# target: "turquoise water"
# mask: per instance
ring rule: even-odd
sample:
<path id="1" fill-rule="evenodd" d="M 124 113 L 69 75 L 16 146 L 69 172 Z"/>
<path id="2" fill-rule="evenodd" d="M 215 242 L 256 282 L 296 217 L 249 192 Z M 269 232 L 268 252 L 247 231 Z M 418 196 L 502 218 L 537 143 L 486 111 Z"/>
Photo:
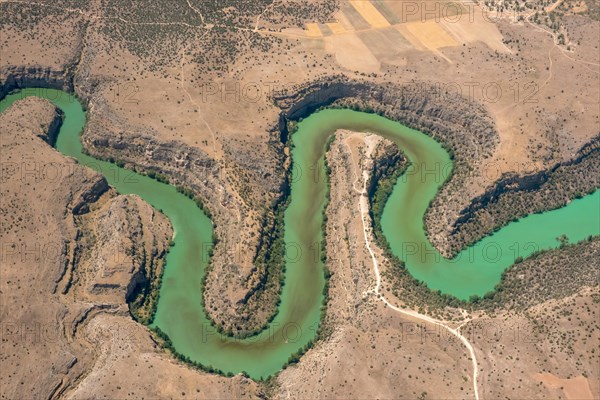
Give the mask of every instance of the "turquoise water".
<path id="1" fill-rule="evenodd" d="M 511 265 L 518 256 L 525 257 L 535 250 L 553 248 L 559 245 L 557 237 L 565 233 L 572 242 L 600 233 L 600 191 L 572 202 L 564 208 L 526 217 L 505 227 L 462 252 L 453 260 L 446 260 L 429 244 L 423 229 L 423 214 L 450 171 L 451 161 L 445 150 L 429 136 L 379 116 L 347 110 L 326 110 L 315 113 L 298 124 L 298 129 L 293 135 L 292 157 L 295 171 L 291 189 L 291 201 L 285 213 L 285 243 L 291 251 L 287 258 L 285 278 L 278 315 L 265 331 L 251 338 L 235 339 L 217 333 L 210 323 L 203 308 L 201 286 L 212 243 L 212 223 L 191 199 L 176 191 L 174 187 L 83 154 L 79 136 L 86 122 L 85 111 L 74 97 L 64 92 L 47 89 L 30 89 L 8 96 L 0 102 L 0 112 L 25 95 L 36 95 L 48 99 L 65 112 L 65 119 L 56 143 L 57 150 L 100 172 L 121 194 L 137 194 L 168 217 L 175 230 L 174 246 L 168 255 L 154 324 L 168 334 L 176 350 L 190 359 L 226 372 L 238 373 L 244 371 L 254 378 L 264 378 L 279 371 L 290 356 L 313 340 L 319 327 L 325 282 L 321 257 L 322 222 L 327 189 L 324 161 L 326 141 L 338 129 L 373 132 L 396 142 L 415 166 L 431 172 L 410 171 L 399 179 L 385 207 L 382 219 L 382 228 L 394 254 L 405 261 L 410 272 L 418 279 L 425 281 L 429 287 L 465 299 L 474 294 L 483 295 L 499 282 L 501 272 Z"/>

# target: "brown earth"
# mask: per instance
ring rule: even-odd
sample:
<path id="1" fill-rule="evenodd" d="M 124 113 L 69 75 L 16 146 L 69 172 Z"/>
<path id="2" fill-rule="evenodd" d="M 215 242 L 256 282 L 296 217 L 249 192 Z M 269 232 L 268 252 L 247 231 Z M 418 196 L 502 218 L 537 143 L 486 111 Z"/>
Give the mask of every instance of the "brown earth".
<path id="1" fill-rule="evenodd" d="M 146 249 L 148 265 L 159 264 L 172 233 L 169 221 L 135 196 L 116 196 L 101 176 L 76 164 L 43 142 L 54 134 L 61 117 L 48 101 L 33 98 L 20 101 L 0 115 L 2 168 L 1 203 L 2 224 L 1 305 L 2 349 L 0 361 L 2 371 L 0 399 L 36 398 L 143 397 L 180 397 L 184 392 L 206 398 L 253 397 L 257 389 L 254 383 L 242 377 L 227 379 L 192 370 L 176 362 L 157 346 L 147 328 L 132 321 L 125 298 L 132 285 L 145 276 L 139 254 L 141 249 Z M 158 373 L 148 374 L 149 367 Z"/>
<path id="2" fill-rule="evenodd" d="M 585 14 L 566 15 L 563 22 L 572 43 L 570 50 L 556 44 L 552 35 L 509 17 L 486 21 L 480 8 L 474 6 L 475 19 L 426 18 L 421 27 L 419 14 L 403 20 L 403 2 L 373 2 L 362 13 L 349 2 L 281 2 L 271 5 L 250 1 L 222 10 L 210 8 L 213 2 L 177 1 L 142 6 L 122 0 L 63 0 L 51 2 L 0 2 L 0 94 L 8 87 L 43 84 L 72 89 L 88 104 L 88 123 L 83 142 L 92 154 L 121 161 L 140 170 L 155 170 L 190 188 L 211 211 L 219 238 L 205 296 L 210 315 L 221 327 L 260 326 L 272 312 L 275 295 L 259 293 L 242 302 L 267 272 L 253 267 L 262 224 L 282 186 L 287 147 L 279 141 L 277 127 L 280 110 L 272 101 L 274 92 L 294 93 L 296 87 L 341 73 L 347 81 L 389 86 L 421 82 L 462 96 L 433 100 L 419 94 L 405 97 L 401 106 L 413 102 L 433 103 L 443 119 L 464 108 L 482 109 L 492 123 L 498 140 L 469 154 L 480 157 L 460 183 L 459 193 L 448 185 L 434 203 L 427 221 L 430 237 L 441 251 L 450 251 L 452 225 L 473 198 L 484 193 L 504 172 L 533 173 L 574 157 L 583 144 L 599 133 L 598 36 L 600 24 Z M 176 364 L 150 341 L 143 327 L 133 324 L 141 342 L 125 346 L 109 332 L 110 325 L 132 324 L 123 300 L 139 262 L 127 255 L 127 269 L 111 262 L 97 237 L 116 247 L 148 246 L 157 236 L 157 255 L 165 248 L 170 229 L 164 219 L 134 197 L 115 197 L 98 176 L 76 169 L 68 178 L 40 185 L 12 177 L 2 184 L 3 222 L 3 243 L 39 243 L 39 253 L 49 237 L 56 238 L 62 259 L 30 272 L 31 259 L 3 260 L 2 281 L 3 323 L 9 333 L 2 355 L 6 397 L 74 394 L 84 398 L 97 389 L 111 397 L 141 396 L 128 385 L 136 379 L 147 379 L 149 395 L 160 396 L 235 397 L 242 396 L 241 385 L 247 385 L 246 394 L 258 393 L 256 385 L 237 377 L 232 381 L 202 374 Z M 278 378 L 285 397 L 288 389 L 314 395 L 350 391 L 383 397 L 400 387 L 391 376 L 406 366 L 392 363 L 394 343 L 383 338 L 401 318 L 382 309 L 380 304 L 354 306 L 372 276 L 361 248 L 355 201 L 340 199 L 340 218 L 349 218 L 346 227 L 353 253 L 339 256 L 337 278 L 345 289 L 332 288 L 331 325 L 340 342 L 324 341 Z M 463 380 L 464 392 L 456 385 L 462 375 L 470 379 L 469 362 L 460 358 L 461 346 L 445 350 L 438 344 L 425 348 L 404 346 L 401 357 L 411 353 L 410 375 L 424 379 L 414 361 L 425 355 L 446 365 L 429 383 L 404 381 L 408 399 L 420 395 L 423 387 L 443 397 L 445 384 L 452 396 L 464 397 L 473 385 Z M 29 103 L 25 120 L 19 115 L 2 116 L 6 122 L 14 120 L 31 131 L 25 143 L 10 145 L 22 153 L 2 154 L 3 163 L 21 162 L 17 154 L 38 160 L 37 151 L 62 165 L 65 160 L 33 136 L 51 123 L 54 110 Z M 33 320 L 54 329 L 79 321 L 75 339 L 62 332 L 57 346 L 35 342 L 42 333 L 24 334 Z M 485 392 L 496 395 L 551 396 L 540 386 L 514 389 L 490 381 Z M 105 191 L 82 217 L 71 216 L 81 194 Z M 153 374 L 141 373 L 141 359 L 159 365 L 174 386 L 159 385 Z M 69 264 L 76 230 L 89 242 L 76 265 Z M 310 361 L 329 371 L 319 384 L 309 381 Z M 552 373 L 560 379 L 578 377 L 585 368 L 579 364 Z M 115 221 L 126 221 L 127 226 L 118 239 L 102 235 Z M 340 368 L 353 364 L 358 383 L 342 383 Z M 518 359 L 504 359 L 506 380 L 514 380 Z M 358 367 L 363 356 L 381 366 L 378 375 Z M 133 240 L 130 231 L 139 230 L 140 221 L 154 225 Z M 30 354 L 4 350 L 23 346 L 33 337 Z M 304 34 L 305 24 L 316 24 L 321 36 Z M 103 226 L 100 217 L 114 209 L 116 218 Z M 597 374 L 588 379 L 592 393 L 598 396 Z M 531 356 L 539 361 L 551 356 L 548 348 Z M 539 363 L 521 376 L 543 373 Z M 460 375 L 450 374 L 452 362 L 460 364 Z M 124 375 L 117 386 L 110 368 Z M 366 314 L 364 323 L 351 321 L 359 312 Z M 444 32 L 442 42 L 435 41 L 430 32 Z M 333 316 L 344 309 L 351 322 Z M 84 343 L 103 343 L 98 352 Z M 354 175 L 346 170 L 346 190 Z M 109 305 L 96 316 L 97 304 Z M 559 305 L 551 314 L 558 315 L 565 306 Z M 476 153 L 482 148 L 491 149 L 491 154 Z M 36 362 L 42 357 L 50 360 L 48 365 Z M 191 381 L 207 382 L 198 388 Z"/>
<path id="3" fill-rule="evenodd" d="M 366 293 L 374 284 L 371 260 L 364 245 L 363 228 L 358 207 L 358 195 L 355 189 L 363 188 L 357 163 L 364 158 L 361 154 L 364 135 L 340 130 L 331 148 L 327 161 L 331 168 L 331 198 L 328 215 L 327 237 L 334 238 L 327 243 L 328 264 L 333 274 L 330 281 L 330 299 L 325 323 L 328 336 L 303 356 L 297 366 L 287 368 L 277 378 L 277 398 L 398 398 L 415 399 L 427 391 L 428 398 L 463 398 L 472 396 L 472 386 L 468 383 L 470 375 L 470 363 L 463 355 L 464 350 L 457 340 L 429 341 L 415 333 L 421 321 L 404 317 L 387 308 Z M 439 328 L 428 326 L 433 331 Z"/>
<path id="4" fill-rule="evenodd" d="M 296 366 L 290 367 L 277 376 L 276 398 L 441 398 L 448 399 L 473 398 L 472 369 L 466 349 L 439 324 L 433 324 L 397 313 L 367 293 L 374 285 L 373 265 L 366 250 L 358 206 L 358 189 L 362 188 L 360 173 L 365 163 L 365 135 L 340 130 L 328 156 L 331 169 L 331 205 L 328 210 L 328 237 L 337 238 L 328 242 L 327 250 L 329 265 L 333 274 L 330 281 L 330 300 L 325 324 L 328 335 L 304 356 Z M 562 387 L 566 396 L 589 392 L 597 399 L 600 387 L 597 348 L 600 338 L 598 323 L 600 292 L 597 286 L 582 288 L 572 295 L 541 301 L 535 305 L 489 316 L 482 312 L 473 313 L 461 331 L 474 347 L 479 367 L 478 385 L 480 398 L 503 398 L 534 399 L 557 398 Z M 389 290 L 393 283 L 384 278 L 382 284 L 386 298 L 395 299 Z M 386 265 L 379 250 L 375 249 L 379 262 Z M 456 328 L 458 322 L 440 321 Z M 563 381 L 552 379 L 550 375 L 565 377 Z M 393 300 L 394 304 L 402 305 L 401 301 Z M 381 140 L 372 136 L 366 140 Z"/>
<path id="5" fill-rule="evenodd" d="M 216 223 L 217 244 L 205 296 L 211 318 L 224 329 L 260 327 L 272 312 L 275 295 L 253 290 L 265 277 L 266 269 L 253 267 L 263 220 L 269 217 L 270 202 L 279 195 L 283 179 L 284 150 L 273 131 L 280 111 L 271 101 L 272 92 L 341 72 L 350 79 L 363 78 L 373 83 L 422 81 L 462 95 L 444 102 L 449 105 L 470 100 L 477 107 L 483 107 L 492 118 L 500 139 L 491 155 L 485 155 L 460 185 L 463 190 L 458 198 L 449 185 L 434 203 L 428 223 L 431 239 L 445 253 L 451 250 L 447 239 L 453 223 L 472 198 L 506 172 L 532 172 L 569 158 L 598 131 L 598 85 L 587 84 L 598 80 L 597 60 L 588 58 L 589 37 L 597 36 L 599 25 L 585 16 L 574 15 L 573 35 L 585 38 L 573 55 L 557 48 L 549 34 L 508 18 L 489 21 L 479 7 L 453 18 L 404 20 L 393 4 L 374 4 L 378 14 L 391 22 L 391 26 L 362 26 L 360 13 L 350 3 L 338 8 L 304 5 L 295 10 L 279 4 L 269 9 L 249 2 L 246 7 L 221 15 L 207 5 L 176 1 L 163 13 L 115 0 L 103 3 L 72 1 L 29 4 L 3 2 L 4 15 L 23 14 L 24 18 L 3 20 L 1 74 L 3 78 L 30 75 L 19 67 L 36 67 L 33 76 L 43 71 L 67 71 L 67 82 L 72 75 L 76 92 L 89 103 L 89 120 L 84 139 L 87 148 L 96 156 L 111 157 L 142 170 L 156 169 L 175 183 L 187 186 L 207 205 Z M 308 23 L 338 20 L 348 26 L 344 33 L 310 39 L 275 26 L 276 17 L 293 15 Z M 427 29 L 443 30 L 457 46 L 431 45 Z M 352 54 L 365 46 L 377 61 L 361 50 L 362 58 Z M 257 15 L 262 15 L 260 29 L 256 30 Z M 34 11 L 39 17 L 25 18 Z M 345 65 L 343 59 L 360 66 Z"/>

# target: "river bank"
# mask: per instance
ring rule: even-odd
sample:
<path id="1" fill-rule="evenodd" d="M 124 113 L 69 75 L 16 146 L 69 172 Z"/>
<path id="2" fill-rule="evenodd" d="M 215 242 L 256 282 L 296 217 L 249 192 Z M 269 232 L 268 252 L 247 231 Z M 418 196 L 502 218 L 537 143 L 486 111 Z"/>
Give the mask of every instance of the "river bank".
<path id="1" fill-rule="evenodd" d="M 442 146 L 430 137 L 377 115 L 345 110 L 327 110 L 316 113 L 298 124 L 298 130 L 293 136 L 292 158 L 297 169 L 302 174 L 292 182 L 291 201 L 285 212 L 285 246 L 294 246 L 294 256 L 287 252 L 286 283 L 282 291 L 280 309 L 269 329 L 258 335 L 244 340 L 227 337 L 216 332 L 206 316 L 200 290 L 212 243 L 212 224 L 193 201 L 172 186 L 98 160 L 84 154 L 79 135 L 85 121 L 84 111 L 76 100 L 68 104 L 58 104 L 67 115 L 63 129 L 68 128 L 67 121 L 76 124 L 57 137 L 57 149 L 105 173 L 109 170 L 119 172 L 105 177 L 120 193 L 136 193 L 165 214 L 171 221 L 176 232 L 165 270 L 154 325 L 164 332 L 176 350 L 190 360 L 209 370 L 230 373 L 244 372 L 258 380 L 276 372 L 300 351 L 309 346 L 319 328 L 325 279 L 321 244 L 323 236 L 323 213 L 327 196 L 327 173 L 324 158 L 330 136 L 338 129 L 375 132 L 395 142 L 412 163 L 427 165 L 447 164 L 451 159 Z M 407 173 L 396 185 L 382 215 L 382 228 L 395 253 L 403 251 L 404 244 L 421 244 L 424 248 L 401 255 L 411 273 L 418 279 L 423 279 L 432 288 L 463 298 L 473 294 L 485 293 L 499 281 L 501 271 L 516 259 L 506 254 L 491 264 L 494 268 L 482 269 L 480 262 L 491 263 L 477 256 L 471 264 L 425 264 L 422 255 L 426 252 L 436 254 L 425 237 L 422 220 L 429 204 L 446 178 L 434 175 L 429 178 Z M 516 228 L 511 225 L 491 237 L 503 246 L 512 245 L 513 235 L 525 225 L 530 224 L 541 229 L 532 234 L 543 234 L 543 244 L 551 247 L 557 233 L 565 231 L 574 240 L 593 224 L 593 219 L 582 217 L 580 206 L 589 207 L 596 199 L 589 196 L 560 211 L 575 219 L 569 224 L 554 224 L 555 215 L 550 213 L 532 217 L 535 221 Z M 507 229 L 513 230 L 504 237 L 498 236 Z M 464 282 L 464 273 L 472 277 L 470 281 Z M 115 179 L 115 176 L 128 176 L 133 179 Z"/>

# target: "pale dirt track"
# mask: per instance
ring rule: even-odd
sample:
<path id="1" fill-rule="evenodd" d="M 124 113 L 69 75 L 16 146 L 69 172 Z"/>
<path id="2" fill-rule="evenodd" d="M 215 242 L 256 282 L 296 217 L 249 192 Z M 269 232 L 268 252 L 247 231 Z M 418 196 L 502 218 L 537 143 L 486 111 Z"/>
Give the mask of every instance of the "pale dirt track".
<path id="1" fill-rule="evenodd" d="M 443 327 L 462 342 L 469 352 L 473 368 L 473 387 L 476 400 L 480 399 L 478 391 L 477 379 L 479 374 L 477 361 L 474 349 L 470 342 L 460 333 L 460 328 L 471 320 L 467 319 L 456 328 L 452 328 L 440 320 L 419 313 L 413 310 L 397 307 L 387 300 L 380 290 L 381 286 L 381 277 L 377 258 L 371 246 L 370 236 L 372 232 L 369 218 L 369 211 L 366 186 L 369 176 L 369 168 L 363 168 L 362 173 L 363 186 L 361 190 L 357 189 L 355 184 L 358 180 L 358 173 L 353 186 L 354 190 L 360 194 L 358 208 L 361 215 L 365 245 L 371 257 L 376 280 L 375 287 L 365 294 L 373 294 L 383 302 L 389 308 L 404 315 L 430 323 L 439 325 Z M 366 146 L 366 158 L 369 159 L 374 149 L 374 142 L 367 139 L 365 140 Z"/>

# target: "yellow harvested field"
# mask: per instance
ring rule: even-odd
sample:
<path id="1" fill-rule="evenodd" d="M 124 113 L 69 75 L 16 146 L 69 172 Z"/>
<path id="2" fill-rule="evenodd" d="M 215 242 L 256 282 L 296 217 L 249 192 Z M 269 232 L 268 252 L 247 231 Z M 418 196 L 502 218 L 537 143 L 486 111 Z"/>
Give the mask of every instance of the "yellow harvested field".
<path id="1" fill-rule="evenodd" d="M 307 36 L 312 37 L 321 37 L 323 36 L 321 31 L 317 23 L 308 23 L 306 24 Z"/>
<path id="2" fill-rule="evenodd" d="M 505 53 L 510 52 L 509 48 L 502 42 L 503 37 L 495 24 L 491 24 L 486 22 L 482 19 L 471 22 L 466 20 L 455 23 L 450 23 L 446 21 L 441 21 L 440 23 L 450 35 L 452 35 L 459 44 L 480 41 L 488 45 L 491 49 Z"/>
<path id="3" fill-rule="evenodd" d="M 350 0 L 351 5 L 355 8 L 358 13 L 374 28 L 381 28 L 388 27 L 391 25 L 387 20 L 375 7 L 370 1 L 362 0 Z"/>
<path id="4" fill-rule="evenodd" d="M 341 66 L 351 71 L 357 71 L 367 73 L 376 72 L 380 70 L 381 64 L 368 47 L 355 33 L 341 35 L 332 35 L 324 38 L 325 48 L 329 52 L 334 54 L 336 62 Z"/>
<path id="5" fill-rule="evenodd" d="M 402 25 L 409 32 L 426 48 L 432 50 L 436 50 L 443 47 L 456 46 L 459 44 L 440 26 L 441 25 L 433 20 L 429 21 L 421 22 L 413 22 Z"/>
<path id="6" fill-rule="evenodd" d="M 335 22 L 331 23 L 328 23 L 326 24 L 332 32 L 334 34 L 339 34 L 345 32 L 346 30 L 343 25 L 339 22 Z"/>

